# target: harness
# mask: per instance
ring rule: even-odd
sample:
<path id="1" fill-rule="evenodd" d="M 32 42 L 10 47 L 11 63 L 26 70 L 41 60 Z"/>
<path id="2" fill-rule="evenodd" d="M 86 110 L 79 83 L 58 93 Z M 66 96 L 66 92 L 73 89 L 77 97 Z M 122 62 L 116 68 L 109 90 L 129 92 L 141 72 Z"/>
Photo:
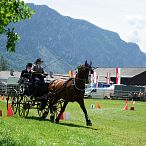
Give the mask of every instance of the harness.
<path id="1" fill-rule="evenodd" d="M 75 79 L 77 78 L 73 78 L 73 84 L 75 88 L 76 89 L 81 92 L 84 92 L 85 91 L 85 87 L 84 89 L 81 89 L 77 87 Z M 80 80 L 82 80 L 81 78 Z"/>
<path id="2" fill-rule="evenodd" d="M 58 89 L 54 91 L 50 91 L 51 94 L 54 95 L 59 93 L 63 91 L 64 89 L 65 91 L 65 96 L 69 95 L 68 94 L 67 88 L 67 84 L 69 81 L 73 81 L 73 84 L 72 85 L 74 88 L 75 89 L 78 91 L 83 93 L 84 91 L 85 93 L 85 88 L 81 89 L 82 88 L 77 87 L 76 79 L 80 80 L 84 82 L 85 82 L 86 78 L 85 73 L 84 75 L 84 79 L 82 79 L 77 77 L 73 78 L 70 78 L 64 82 L 64 84 Z M 84 70 L 87 68 L 89 69 L 89 67 L 85 67 Z M 55 80 L 50 83 L 50 84 L 54 82 Z M 62 88 L 63 87 L 65 88 Z"/>

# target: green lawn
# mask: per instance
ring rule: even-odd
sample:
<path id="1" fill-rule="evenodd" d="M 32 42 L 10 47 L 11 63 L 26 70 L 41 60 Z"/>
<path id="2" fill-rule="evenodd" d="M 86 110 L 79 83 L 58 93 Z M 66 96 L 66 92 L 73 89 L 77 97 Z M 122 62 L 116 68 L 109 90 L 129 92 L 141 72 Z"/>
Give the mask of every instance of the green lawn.
<path id="1" fill-rule="evenodd" d="M 66 107 L 66 112 L 70 112 L 71 116 L 71 119 L 67 121 L 62 120 L 59 124 L 51 123 L 48 118 L 44 121 L 40 121 L 37 114 L 37 110 L 31 110 L 27 119 L 22 118 L 17 115 L 10 117 L 5 117 L 7 116 L 0 117 L 0 146 L 146 146 L 146 102 L 137 102 L 134 104 L 135 108 L 135 111 L 127 111 L 123 110 L 124 104 L 125 106 L 125 101 L 109 100 L 96 100 L 86 99 L 85 102 L 89 117 L 92 121 L 93 125 L 92 127 L 87 127 L 85 122 L 84 115 L 82 111 L 77 103 L 71 103 Z M 102 109 L 91 108 L 91 104 L 95 104 L 100 103 Z M 0 109 L 4 109 L 4 103 L 0 101 Z M 128 107 L 132 106 L 129 101 Z"/>

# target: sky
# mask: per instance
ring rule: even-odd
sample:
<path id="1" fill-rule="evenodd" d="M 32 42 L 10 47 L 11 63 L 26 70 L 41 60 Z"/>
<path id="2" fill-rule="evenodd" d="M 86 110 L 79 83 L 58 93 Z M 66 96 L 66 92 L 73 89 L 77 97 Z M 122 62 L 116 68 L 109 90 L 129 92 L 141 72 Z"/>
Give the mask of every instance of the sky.
<path id="1" fill-rule="evenodd" d="M 133 42 L 138 44 L 141 50 L 142 51 L 146 53 L 146 0 L 23 0 L 27 3 L 34 3 L 39 5 L 43 4 L 47 5 L 51 8 L 54 9 L 64 16 L 69 16 L 73 18 L 86 20 L 94 24 L 99 27 L 112 31 L 117 32 L 121 38 L 122 39 L 127 42 Z"/>

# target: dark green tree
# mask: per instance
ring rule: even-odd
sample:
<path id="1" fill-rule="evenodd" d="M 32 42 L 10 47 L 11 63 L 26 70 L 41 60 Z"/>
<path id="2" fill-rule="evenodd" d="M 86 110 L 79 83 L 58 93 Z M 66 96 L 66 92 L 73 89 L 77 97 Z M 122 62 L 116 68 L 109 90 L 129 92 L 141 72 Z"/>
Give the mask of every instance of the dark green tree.
<path id="1" fill-rule="evenodd" d="M 15 52 L 15 49 L 16 43 L 20 38 L 18 34 L 14 31 L 14 27 L 9 28 L 9 26 L 7 26 L 11 23 L 13 24 L 20 21 L 24 20 L 28 18 L 29 19 L 31 18 L 32 14 L 36 13 L 28 7 L 29 6 L 25 4 L 24 1 L 16 0 L 0 0 L 0 34 L 6 34 L 7 38 L 7 43 L 6 45 L 7 51 L 14 52 Z"/>
<path id="2" fill-rule="evenodd" d="M 0 58 L 0 71 L 8 70 L 9 68 L 9 64 L 7 60 L 1 55 Z"/>

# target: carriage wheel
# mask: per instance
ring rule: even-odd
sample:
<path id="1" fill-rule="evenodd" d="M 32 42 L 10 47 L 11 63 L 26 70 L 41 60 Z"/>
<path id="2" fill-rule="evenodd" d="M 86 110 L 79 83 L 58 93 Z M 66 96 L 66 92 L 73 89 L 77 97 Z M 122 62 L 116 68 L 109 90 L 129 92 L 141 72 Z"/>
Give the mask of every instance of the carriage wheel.
<path id="1" fill-rule="evenodd" d="M 41 103 L 38 103 L 37 105 L 37 109 L 39 117 L 42 119 L 44 119 L 48 116 L 49 110 L 45 108 L 46 109 L 41 110 L 40 107 Z"/>
<path id="2" fill-rule="evenodd" d="M 16 91 L 14 90 L 10 91 L 10 93 L 8 95 L 8 99 L 11 106 L 15 115 L 17 113 L 18 105 L 18 95 Z"/>
<path id="3" fill-rule="evenodd" d="M 30 102 L 28 100 L 28 96 L 24 95 L 20 101 L 19 102 L 19 116 L 26 118 L 28 115 L 30 107 Z"/>
<path id="4" fill-rule="evenodd" d="M 58 101 L 53 107 L 54 117 L 56 119 L 62 108 L 62 104 L 63 102 L 62 101 Z"/>

